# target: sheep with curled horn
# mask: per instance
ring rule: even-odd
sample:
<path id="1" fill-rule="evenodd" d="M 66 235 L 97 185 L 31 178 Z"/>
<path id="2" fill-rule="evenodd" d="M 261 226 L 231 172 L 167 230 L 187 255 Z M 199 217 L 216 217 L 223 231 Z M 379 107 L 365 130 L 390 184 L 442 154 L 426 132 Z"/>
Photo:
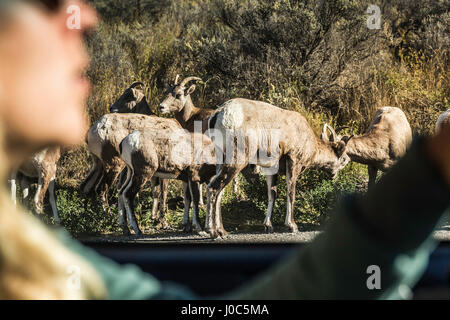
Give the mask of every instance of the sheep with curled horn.
<path id="1" fill-rule="evenodd" d="M 192 93 L 197 89 L 195 84 L 188 86 L 189 82 L 197 81 L 202 82 L 201 78 L 193 76 L 187 77 L 180 82 L 180 76 L 177 74 L 173 86 L 170 87 L 167 96 L 159 105 L 159 109 L 162 114 L 174 113 L 176 119 L 182 127 L 192 133 L 200 129 L 203 134 L 208 130 L 208 121 L 215 111 L 215 109 L 209 108 L 196 108 L 191 97 Z M 253 183 L 258 176 L 258 167 L 251 165 L 242 171 L 242 173 L 246 180 Z M 237 193 L 239 184 L 237 176 L 233 181 L 233 188 L 235 193 Z M 203 204 L 202 196 L 199 204 Z M 200 189 L 200 193 L 202 193 L 202 189 Z"/>

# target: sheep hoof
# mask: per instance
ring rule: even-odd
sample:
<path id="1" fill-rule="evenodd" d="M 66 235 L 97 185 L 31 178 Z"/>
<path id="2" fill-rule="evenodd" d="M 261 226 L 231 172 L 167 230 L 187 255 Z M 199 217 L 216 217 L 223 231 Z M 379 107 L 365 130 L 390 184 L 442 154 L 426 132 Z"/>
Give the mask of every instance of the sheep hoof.
<path id="1" fill-rule="evenodd" d="M 225 230 L 224 228 L 220 228 L 218 231 L 218 232 L 220 236 L 221 237 L 223 238 L 227 236 L 228 234 Z"/>
<path id="2" fill-rule="evenodd" d="M 210 229 L 209 234 L 211 238 L 211 239 L 215 240 L 215 239 L 219 238 L 219 234 L 217 230 L 211 230 Z"/>
<path id="3" fill-rule="evenodd" d="M 199 226 L 195 226 L 194 224 L 193 229 L 192 227 L 194 233 L 201 234 L 203 231 L 201 227 Z"/>
<path id="4" fill-rule="evenodd" d="M 183 226 L 183 232 L 186 233 L 191 233 L 192 229 L 190 224 L 187 224 Z"/>

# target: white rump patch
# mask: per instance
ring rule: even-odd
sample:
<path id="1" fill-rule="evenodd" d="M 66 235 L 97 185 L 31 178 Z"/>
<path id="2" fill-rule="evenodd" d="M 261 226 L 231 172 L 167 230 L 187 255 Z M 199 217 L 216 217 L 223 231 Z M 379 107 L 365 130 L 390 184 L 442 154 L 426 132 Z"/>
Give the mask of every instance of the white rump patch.
<path id="1" fill-rule="evenodd" d="M 112 122 L 108 116 L 104 116 L 96 122 L 93 127 L 88 134 L 88 145 L 89 151 L 101 159 L 102 151 L 102 146 L 103 142 L 107 140 L 111 130 Z M 98 137 L 99 139 L 95 138 Z"/>
<path id="2" fill-rule="evenodd" d="M 242 125 L 244 120 L 244 114 L 241 105 L 237 102 L 233 100 L 227 102 L 223 105 L 223 109 L 218 115 L 217 119 L 217 123 L 221 128 L 231 130 L 239 129 Z"/>
<path id="3" fill-rule="evenodd" d="M 140 148 L 140 140 L 141 134 L 139 131 L 135 131 L 129 135 L 123 140 L 121 157 L 125 162 L 125 163 L 131 167 L 132 167 L 132 154 Z"/>

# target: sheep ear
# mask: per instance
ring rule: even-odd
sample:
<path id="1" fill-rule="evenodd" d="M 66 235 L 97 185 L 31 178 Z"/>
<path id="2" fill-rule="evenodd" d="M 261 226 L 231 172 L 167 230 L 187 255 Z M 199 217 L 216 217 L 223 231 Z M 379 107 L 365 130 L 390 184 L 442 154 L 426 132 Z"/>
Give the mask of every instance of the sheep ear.
<path id="1" fill-rule="evenodd" d="M 144 95 L 142 91 L 134 88 L 132 89 L 133 95 L 137 101 L 138 102 L 139 102 L 143 99 Z"/>
<path id="2" fill-rule="evenodd" d="M 344 154 L 346 148 L 346 144 L 342 142 L 332 142 L 332 144 L 331 145 L 336 154 L 339 158 Z"/>
<path id="3" fill-rule="evenodd" d="M 196 87 L 197 86 L 193 85 L 186 91 L 185 96 L 191 95 L 194 91 L 195 91 Z"/>

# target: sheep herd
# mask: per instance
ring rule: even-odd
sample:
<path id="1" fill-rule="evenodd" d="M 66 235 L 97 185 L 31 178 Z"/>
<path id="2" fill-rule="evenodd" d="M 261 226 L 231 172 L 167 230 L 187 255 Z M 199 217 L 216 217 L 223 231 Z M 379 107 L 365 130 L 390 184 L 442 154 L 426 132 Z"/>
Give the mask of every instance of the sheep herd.
<path id="1" fill-rule="evenodd" d="M 308 168 L 316 168 L 326 171 L 334 177 L 351 161 L 367 165 L 369 176 L 369 189 L 374 186 L 378 170 L 386 171 L 405 153 L 412 139 L 412 132 L 406 116 L 399 108 L 387 107 L 378 109 L 367 131 L 359 136 L 342 136 L 325 123 L 320 138 L 316 135 L 304 117 L 297 112 L 285 110 L 263 102 L 237 98 L 227 101 L 215 109 L 196 108 L 191 98 L 197 87 L 192 82 L 202 80 L 196 77 L 189 77 L 181 81 L 177 76 L 166 97 L 159 106 L 161 114 L 175 114 L 173 119 L 158 117 L 150 109 L 144 93 L 144 83 L 134 82 L 110 108 L 110 113 L 103 116 L 90 127 L 86 141 L 93 162 L 90 172 L 80 187 L 84 194 L 96 194 L 105 205 L 108 200 L 109 187 L 116 186 L 118 191 L 118 205 L 119 223 L 124 234 L 130 234 L 129 225 L 136 235 L 142 234 L 134 216 L 135 197 L 149 181 L 152 185 L 153 204 L 152 217 L 164 227 L 168 227 L 165 211 L 169 179 L 181 180 L 183 184 L 184 200 L 183 228 L 185 232 L 206 233 L 212 238 L 223 237 L 227 234 L 222 222 L 221 211 L 221 200 L 225 187 L 241 173 L 247 181 L 252 182 L 261 174 L 266 175 L 268 203 L 264 226 L 266 232 L 273 232 L 271 217 L 277 194 L 277 182 L 280 175 L 286 176 L 287 198 L 285 225 L 294 233 L 298 230 L 293 214 L 296 184 L 299 175 Z M 16 197 L 16 180 L 20 181 L 23 199 L 28 197 L 28 178 L 37 178 L 38 187 L 33 202 L 35 212 L 42 213 L 44 196 L 48 188 L 55 222 L 60 223 L 54 191 L 56 168 L 61 153 L 58 147 L 45 149 L 16 169 L 11 178 L 11 191 L 14 202 Z M 206 221 L 204 231 L 198 217 L 202 195 L 201 184 L 207 185 Z M 441 115 L 436 124 L 436 132 L 445 123 L 450 123 L 450 109 Z M 192 206 L 192 222 L 190 216 Z"/>

